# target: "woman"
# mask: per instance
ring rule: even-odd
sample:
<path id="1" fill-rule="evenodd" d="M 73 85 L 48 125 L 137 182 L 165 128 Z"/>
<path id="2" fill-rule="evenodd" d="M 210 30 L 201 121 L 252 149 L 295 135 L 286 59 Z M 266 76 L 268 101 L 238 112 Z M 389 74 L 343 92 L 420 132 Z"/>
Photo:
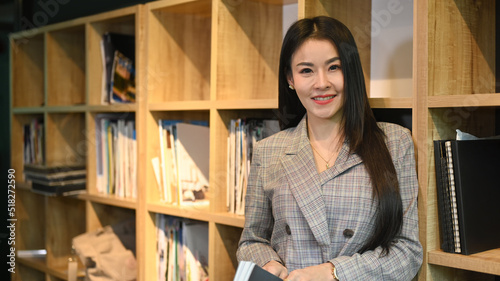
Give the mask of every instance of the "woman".
<path id="1" fill-rule="evenodd" d="M 411 280 L 419 270 L 422 260 L 422 248 L 418 240 L 417 183 L 413 144 L 409 130 L 396 125 L 387 123 L 377 123 L 369 106 L 358 50 L 351 33 L 341 22 L 328 17 L 317 17 L 298 21 L 290 27 L 285 37 L 281 51 L 279 71 L 279 106 L 282 131 L 258 143 L 255 148 L 247 191 L 244 228 L 237 253 L 238 260 L 250 260 L 273 274 L 290 281 L 303 280 Z"/>

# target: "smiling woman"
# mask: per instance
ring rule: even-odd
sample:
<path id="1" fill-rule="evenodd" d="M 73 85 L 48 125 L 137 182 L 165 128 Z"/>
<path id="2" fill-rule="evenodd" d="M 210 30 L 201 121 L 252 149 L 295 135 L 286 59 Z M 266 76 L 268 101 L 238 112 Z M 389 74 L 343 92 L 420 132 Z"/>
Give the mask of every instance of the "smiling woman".
<path id="1" fill-rule="evenodd" d="M 399 125 L 377 122 L 369 105 L 359 54 L 352 35 L 345 25 L 335 19 L 325 16 L 299 20 L 290 27 L 283 41 L 279 70 L 279 115 L 288 117 L 280 120 L 282 131 L 260 142 L 255 146 L 246 197 L 245 224 L 237 254 L 239 260 L 250 260 L 272 273 L 289 281 L 303 280 L 411 280 L 416 274 L 422 262 L 422 248 L 418 238 L 417 195 L 418 191 L 413 144 L 410 132 Z"/>

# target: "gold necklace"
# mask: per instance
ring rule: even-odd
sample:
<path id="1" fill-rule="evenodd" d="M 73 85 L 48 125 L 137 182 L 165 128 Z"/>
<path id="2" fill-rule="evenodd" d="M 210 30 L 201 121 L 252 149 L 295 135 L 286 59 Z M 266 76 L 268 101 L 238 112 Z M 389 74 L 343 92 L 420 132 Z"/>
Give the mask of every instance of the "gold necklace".
<path id="1" fill-rule="evenodd" d="M 322 156 L 315 148 L 310 141 L 309 141 L 312 148 L 317 154 L 326 164 L 326 169 L 329 169 L 330 167 L 329 163 L 330 161 L 333 157 L 335 153 L 332 154 L 328 160 L 328 161 L 324 158 Z"/>

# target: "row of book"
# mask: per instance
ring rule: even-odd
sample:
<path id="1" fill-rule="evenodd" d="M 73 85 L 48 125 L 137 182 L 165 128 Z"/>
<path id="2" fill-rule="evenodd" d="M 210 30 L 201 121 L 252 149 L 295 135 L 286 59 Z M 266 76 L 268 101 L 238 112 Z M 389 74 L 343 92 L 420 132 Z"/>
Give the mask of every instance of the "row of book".
<path id="1" fill-rule="evenodd" d="M 136 98 L 135 81 L 135 36 L 108 32 L 103 34 L 101 41 L 101 53 L 103 69 L 101 102 L 104 104 L 123 103 L 134 103 Z"/>
<path id="2" fill-rule="evenodd" d="M 96 135 L 96 142 L 97 178 L 96 187 L 99 192 L 105 194 L 113 194 L 119 197 L 137 198 L 137 149 L 135 123 L 133 113 L 129 116 L 121 114 L 97 114 L 95 119 Z"/>
<path id="3" fill-rule="evenodd" d="M 184 280 L 199 281 L 208 281 L 208 223 L 204 222 L 200 222 L 168 216 L 161 214 L 156 214 L 157 230 L 157 255 L 158 281 L 180 281 Z"/>
<path id="4" fill-rule="evenodd" d="M 243 215 L 245 206 L 245 198 L 248 178 L 250 171 L 250 166 L 253 148 L 256 142 L 279 131 L 279 123 L 277 120 L 265 119 L 243 119 L 234 119 L 230 121 L 230 131 L 227 142 L 227 168 L 228 172 L 227 179 L 227 206 L 228 212 Z"/>
<path id="5" fill-rule="evenodd" d="M 172 204 L 207 205 L 208 201 L 207 193 L 209 189 L 209 131 L 208 122 L 204 121 L 165 120 L 161 119 L 158 121 L 159 133 L 159 141 L 160 147 L 158 156 L 152 159 L 152 163 L 159 190 L 161 201 Z"/>
<path id="6" fill-rule="evenodd" d="M 23 128 L 23 137 L 24 141 L 23 148 L 24 160 L 24 164 L 41 164 L 45 162 L 44 143 L 44 127 L 43 120 L 35 118 L 33 118 L 29 124 L 25 124 Z"/>
<path id="7" fill-rule="evenodd" d="M 440 229 L 441 249 L 445 252 L 468 255 L 500 247 L 500 209 L 497 204 L 500 194 L 499 174 L 500 170 L 500 139 L 475 139 L 473 140 L 434 140 L 434 145 L 438 214 Z"/>

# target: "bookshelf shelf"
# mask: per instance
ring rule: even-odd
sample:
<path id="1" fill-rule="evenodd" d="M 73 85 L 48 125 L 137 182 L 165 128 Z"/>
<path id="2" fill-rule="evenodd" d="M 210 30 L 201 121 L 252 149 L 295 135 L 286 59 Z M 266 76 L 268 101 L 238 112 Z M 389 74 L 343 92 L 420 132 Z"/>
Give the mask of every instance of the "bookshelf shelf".
<path id="1" fill-rule="evenodd" d="M 496 275 L 500 275 L 500 248 L 491 250 L 467 256 L 463 255 L 457 254 L 446 253 L 440 250 L 432 251 L 428 252 L 429 264 L 468 270 L 489 274 Z"/>
<path id="2" fill-rule="evenodd" d="M 428 104 L 429 108 L 452 107 L 477 107 L 500 106 L 500 93 L 493 93 L 489 94 L 485 94 L 463 95 L 439 96 L 432 96 L 428 98 Z"/>
<path id="3" fill-rule="evenodd" d="M 78 198 L 89 201 L 90 202 L 104 204 L 122 208 L 135 210 L 137 207 L 137 201 L 136 199 L 128 198 L 121 198 L 114 195 L 102 194 L 87 194 L 89 193 L 85 194 L 78 195 Z"/>
<path id="4" fill-rule="evenodd" d="M 404 108 L 411 109 L 413 105 L 413 99 L 411 98 L 370 98 L 369 100 L 371 108 Z"/>
<path id="5" fill-rule="evenodd" d="M 148 211 L 167 215 L 179 217 L 192 219 L 202 221 L 206 221 L 206 222 L 210 221 L 211 215 L 209 212 L 209 206 L 176 206 L 168 204 L 160 203 L 149 203 L 148 206 Z"/>
<path id="6" fill-rule="evenodd" d="M 172 101 L 170 102 L 162 102 L 150 104 L 148 106 L 149 111 L 198 111 L 209 110 L 212 106 L 212 101 Z"/>

